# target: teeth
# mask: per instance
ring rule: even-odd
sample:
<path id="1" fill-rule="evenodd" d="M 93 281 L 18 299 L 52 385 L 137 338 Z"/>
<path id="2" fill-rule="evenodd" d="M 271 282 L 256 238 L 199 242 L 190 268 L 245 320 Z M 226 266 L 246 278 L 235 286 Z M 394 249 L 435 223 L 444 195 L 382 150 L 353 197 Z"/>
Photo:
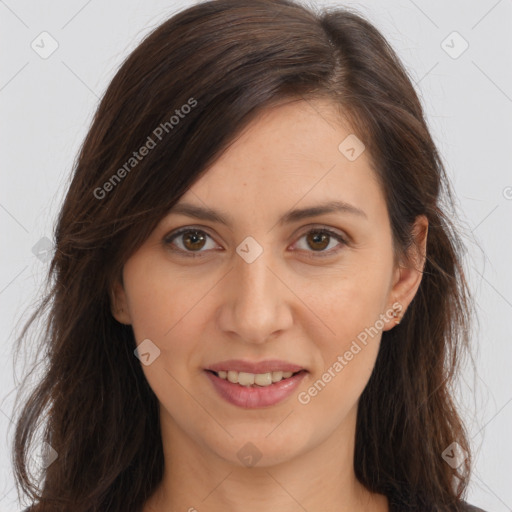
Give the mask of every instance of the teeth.
<path id="1" fill-rule="evenodd" d="M 238 383 L 241 385 L 246 386 L 250 386 L 254 384 L 255 380 L 255 375 L 250 373 L 243 372 L 239 372 L 238 375 Z"/>
<path id="2" fill-rule="evenodd" d="M 281 371 L 275 371 L 277 372 L 272 372 L 272 383 L 280 381 L 283 377 L 283 372 Z"/>
<path id="3" fill-rule="evenodd" d="M 273 383 L 272 378 L 272 373 L 266 373 L 264 374 L 256 374 L 254 377 L 254 382 L 256 385 L 263 386 L 268 386 L 272 384 Z M 240 377 L 241 373 L 239 376 L 239 380 L 240 378 Z M 240 380 L 239 381 L 240 384 Z"/>
<path id="4" fill-rule="evenodd" d="M 288 372 L 278 371 L 261 374 L 254 374 L 246 372 L 228 371 L 219 371 L 217 373 L 220 378 L 227 380 L 232 383 L 248 387 L 254 385 L 265 387 L 292 376 L 294 372 Z"/>

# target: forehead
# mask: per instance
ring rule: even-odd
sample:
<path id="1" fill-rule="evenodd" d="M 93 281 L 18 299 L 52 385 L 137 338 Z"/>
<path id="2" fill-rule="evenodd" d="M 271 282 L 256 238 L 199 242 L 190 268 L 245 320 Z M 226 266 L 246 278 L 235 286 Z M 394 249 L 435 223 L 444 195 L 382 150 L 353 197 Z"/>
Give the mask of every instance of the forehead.
<path id="1" fill-rule="evenodd" d="M 363 142 L 353 132 L 348 122 L 340 116 L 335 105 L 327 100 L 301 100 L 270 108 L 263 111 L 238 135 L 220 157 L 182 197 L 179 201 L 215 208 L 229 208 L 246 209 L 254 213 L 277 208 L 281 210 L 290 208 L 294 205 L 304 207 L 329 200 L 346 202 L 364 210 L 374 216 L 382 215 L 385 202 L 367 151 Z"/>

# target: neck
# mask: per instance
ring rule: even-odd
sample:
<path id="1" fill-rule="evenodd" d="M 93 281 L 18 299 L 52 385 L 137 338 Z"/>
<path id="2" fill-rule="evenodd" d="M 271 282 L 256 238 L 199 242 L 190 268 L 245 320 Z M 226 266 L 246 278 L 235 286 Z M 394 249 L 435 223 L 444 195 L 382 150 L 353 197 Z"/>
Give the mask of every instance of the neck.
<path id="1" fill-rule="evenodd" d="M 360 512 L 389 512 L 388 499 L 383 495 L 369 492 L 355 477 L 353 466 L 356 409 L 342 426 L 340 431 L 328 436 L 322 443 L 287 460 L 247 467 L 221 457 L 208 447 L 200 446 L 176 425 L 161 407 L 161 421 L 165 463 L 165 471 L 161 483 L 145 505 L 144 512 L 252 512 L 263 510 L 278 510 L 282 512 L 337 512 L 341 511 Z M 244 440 L 235 446 L 243 446 L 248 440 Z"/>

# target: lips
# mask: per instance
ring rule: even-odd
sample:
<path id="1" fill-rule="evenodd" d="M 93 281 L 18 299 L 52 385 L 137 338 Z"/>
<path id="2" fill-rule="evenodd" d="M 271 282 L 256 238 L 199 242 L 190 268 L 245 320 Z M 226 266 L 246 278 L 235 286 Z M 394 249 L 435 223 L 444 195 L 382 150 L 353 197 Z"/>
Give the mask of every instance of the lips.
<path id="1" fill-rule="evenodd" d="M 269 360 L 256 363 L 240 360 L 229 360 L 213 364 L 205 369 L 205 373 L 219 396 L 233 405 L 244 408 L 258 408 L 276 405 L 290 396 L 297 388 L 308 371 L 301 366 L 280 360 Z"/>
<path id="2" fill-rule="evenodd" d="M 242 360 L 226 360 L 208 366 L 206 369 L 217 373 L 220 371 L 232 371 L 256 374 L 262 374 L 281 371 L 295 373 L 305 369 L 304 367 L 281 360 L 268 360 L 255 363 Z"/>

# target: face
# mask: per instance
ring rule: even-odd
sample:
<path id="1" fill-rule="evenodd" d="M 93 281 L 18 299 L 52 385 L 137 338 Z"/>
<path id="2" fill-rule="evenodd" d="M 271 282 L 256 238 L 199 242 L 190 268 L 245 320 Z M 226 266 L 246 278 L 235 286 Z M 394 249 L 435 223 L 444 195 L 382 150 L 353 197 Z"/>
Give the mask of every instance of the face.
<path id="1" fill-rule="evenodd" d="M 120 322 L 131 324 L 140 349 L 143 371 L 160 403 L 162 429 L 168 445 L 183 443 L 200 447 L 211 455 L 241 466 L 246 455 L 258 457 L 260 466 L 286 461 L 333 440 L 353 437 L 358 400 L 365 387 L 376 362 L 382 331 L 395 327 L 392 311 L 394 302 L 404 312 L 417 290 L 422 275 L 417 270 L 394 266 L 391 229 L 384 197 L 366 151 L 362 152 L 347 123 L 337 117 L 332 103 L 318 100 L 312 102 L 298 101 L 267 110 L 248 126 L 217 162 L 179 199 L 180 213 L 173 209 L 125 264 L 122 279 L 113 293 L 113 314 Z M 348 208 L 291 215 L 290 212 L 318 208 L 335 202 L 347 204 Z M 217 212 L 217 217 L 193 214 L 185 206 Z M 282 372 L 291 371 L 293 376 L 279 381 Z"/>

